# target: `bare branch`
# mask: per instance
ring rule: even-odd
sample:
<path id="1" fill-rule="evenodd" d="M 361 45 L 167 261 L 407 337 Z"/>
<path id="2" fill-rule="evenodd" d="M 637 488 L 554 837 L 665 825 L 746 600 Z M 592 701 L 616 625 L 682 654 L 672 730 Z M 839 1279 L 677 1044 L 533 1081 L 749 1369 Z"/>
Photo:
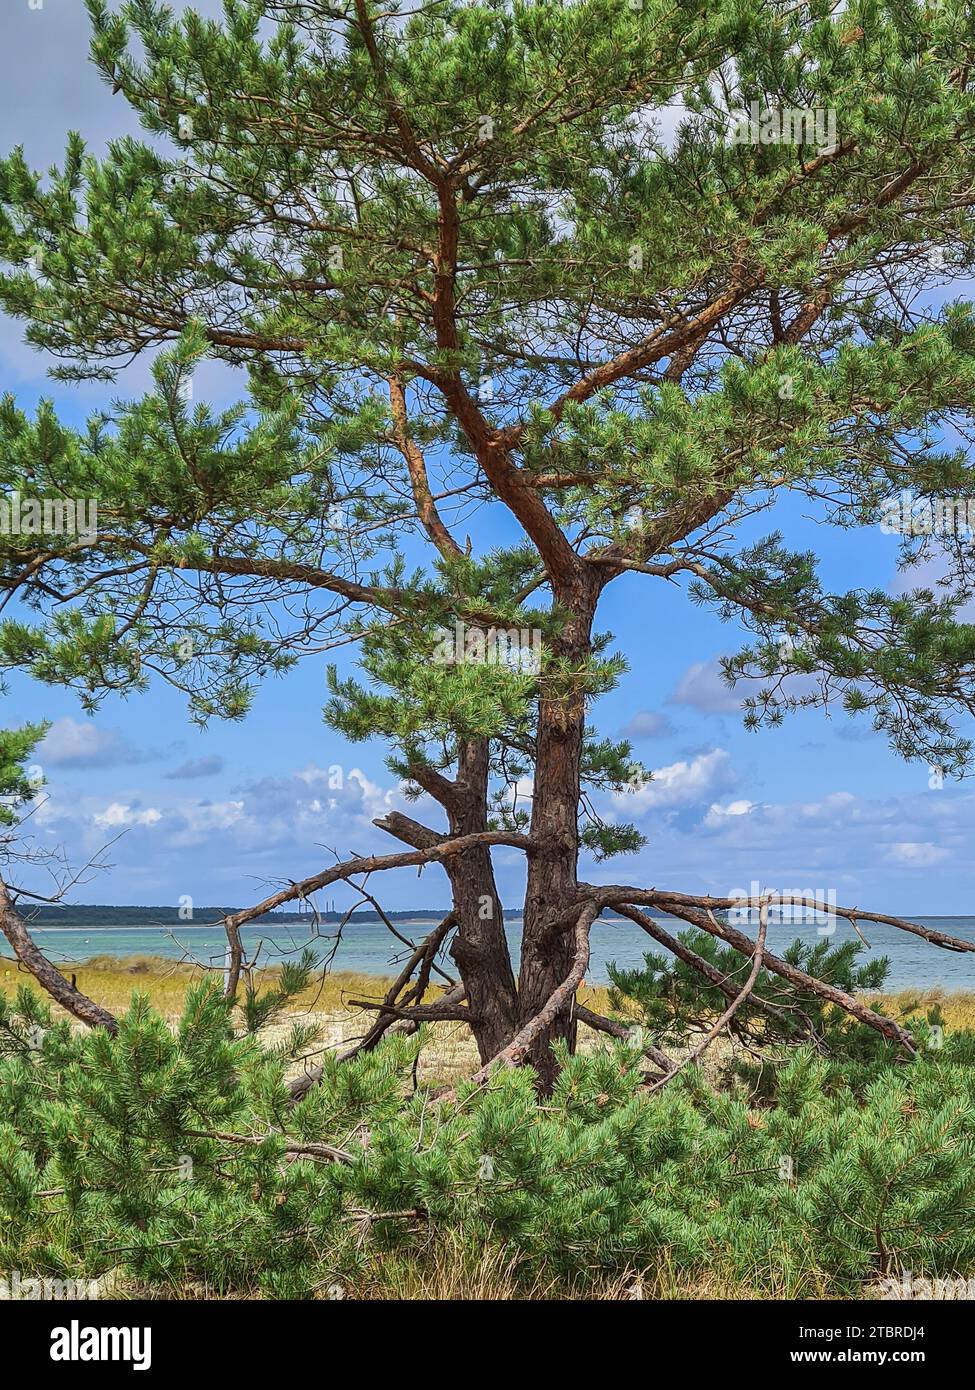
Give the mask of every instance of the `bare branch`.
<path id="1" fill-rule="evenodd" d="M 637 908 L 629 906 L 618 906 L 616 910 L 639 926 L 672 954 L 700 973 L 713 985 L 730 1000 L 737 996 L 738 990 L 734 983 L 709 962 L 666 930 L 655 920 Z M 758 996 L 752 996 L 752 1006 L 781 1022 L 789 1023 L 788 1011 L 770 1003 Z M 807 1028 L 807 1037 L 812 1037 L 812 1025 L 809 1017 L 800 1011 Z"/>
<path id="2" fill-rule="evenodd" d="M 760 909 L 760 927 L 750 972 L 744 986 L 703 1038 L 679 1064 L 674 1070 L 650 1087 L 651 1091 L 658 1089 L 684 1068 L 691 1064 L 695 1064 L 732 1019 L 740 1007 L 751 994 L 757 981 L 764 962 L 764 954 L 768 923 L 768 906 L 764 903 Z"/>
<path id="3" fill-rule="evenodd" d="M 531 852 L 537 844 L 533 837 L 515 832 L 485 831 L 443 840 L 425 849 L 383 856 L 376 855 L 354 858 L 280 890 L 252 907 L 224 918 L 225 929 L 229 923 L 236 927 L 272 911 L 287 902 L 306 897 L 334 882 L 346 879 L 355 874 L 368 874 L 403 867 L 419 866 L 427 863 L 440 862 L 478 845 L 503 845 Z"/>
<path id="4" fill-rule="evenodd" d="M 630 1040 L 632 1036 L 632 1028 L 599 1014 L 576 1002 L 572 1007 L 577 1020 L 593 1030 L 605 1033 L 620 1040 Z M 676 1064 L 667 1055 L 648 1042 L 642 1041 L 641 1050 L 665 1073 L 671 1072 Z"/>
<path id="5" fill-rule="evenodd" d="M 760 907 L 762 899 L 718 899 L 671 893 L 654 889 L 642 890 L 620 886 L 602 887 L 580 885 L 580 890 L 594 902 L 598 911 L 606 907 L 624 907 L 635 902 L 657 908 L 681 918 L 726 941 L 742 954 L 751 957 L 757 951 L 756 943 L 743 933 L 714 917 L 713 909 L 723 910 L 749 903 Z M 840 1007 L 849 1014 L 902 1046 L 913 1056 L 916 1052 L 916 1045 L 910 1033 L 892 1020 L 863 1005 L 851 995 L 808 974 L 771 953 L 765 952 L 763 963 L 766 968 L 802 989 L 819 995 Z M 769 906 L 782 902 L 803 904 L 814 908 L 822 906 L 811 899 L 798 896 L 769 894 L 767 898 Z M 831 908 L 842 915 L 851 915 L 855 910 Z M 972 945 L 959 942 L 953 949 L 973 949 Z M 889 919 L 895 924 L 910 926 L 895 919 Z"/>
<path id="6" fill-rule="evenodd" d="M 0 878 L 0 927 L 19 960 L 49 994 L 72 1015 L 91 1027 L 102 1027 L 113 1036 L 118 1030 L 118 1023 L 113 1015 L 85 995 L 66 979 L 43 954 L 33 941 L 22 918 L 15 908 L 6 884 Z"/>

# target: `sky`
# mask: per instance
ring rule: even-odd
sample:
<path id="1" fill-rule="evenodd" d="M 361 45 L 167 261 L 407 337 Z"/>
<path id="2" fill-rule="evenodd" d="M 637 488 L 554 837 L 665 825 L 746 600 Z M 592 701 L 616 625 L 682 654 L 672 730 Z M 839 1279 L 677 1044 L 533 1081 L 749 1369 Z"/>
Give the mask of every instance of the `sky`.
<path id="1" fill-rule="evenodd" d="M 913 915 L 973 914 L 975 789 L 968 782 L 936 784 L 922 764 L 905 764 L 867 723 L 811 710 L 787 719 L 784 728 L 751 733 L 741 727 L 740 698 L 719 680 L 717 659 L 742 645 L 741 630 L 690 604 L 681 587 L 631 574 L 611 585 L 597 624 L 627 653 L 631 667 L 616 690 L 596 703 L 591 717 L 603 735 L 627 735 L 655 778 L 642 792 L 602 802 L 606 814 L 637 823 L 649 842 L 637 855 L 581 867 L 584 878 L 726 895 L 751 888 L 834 893 L 839 903 Z M 89 877 L 73 892 L 72 901 L 156 905 L 248 905 L 284 881 L 317 872 L 341 856 L 401 848 L 371 823 L 376 816 L 407 805 L 378 740 L 352 746 L 322 723 L 326 656 L 263 686 L 245 723 L 192 727 L 182 696 L 162 684 L 126 702 L 112 697 L 90 719 L 71 693 L 14 675 L 3 701 L 2 726 L 45 718 L 53 725 L 35 760 L 47 783 L 31 824 L 44 843 L 62 845 L 77 868 L 107 845 L 108 870 Z M 62 156 L 65 131 L 78 128 L 97 154 L 109 139 L 139 130 L 121 97 L 112 97 L 86 59 L 88 23 L 80 0 L 4 0 L 0 52 L 0 150 L 23 144 L 33 167 L 45 168 Z M 876 529 L 840 533 L 814 524 L 794 500 L 773 514 L 788 546 L 818 551 L 824 580 L 839 591 L 860 585 L 900 587 L 896 539 Z M 20 326 L 0 316 L 0 386 L 28 408 L 47 395 L 67 421 L 77 422 L 113 395 L 140 395 L 148 381 L 148 363 L 137 363 L 115 389 L 100 385 L 68 386 L 46 379 L 46 360 L 22 343 Z M 382 901 L 388 908 L 441 907 L 449 900 L 441 870 L 383 875 Z M 195 377 L 195 396 L 223 406 L 238 395 L 231 372 L 205 363 Z M 500 891 L 507 907 L 517 908 L 524 867 L 519 853 L 495 851 Z M 441 829 L 438 807 L 421 803 L 409 812 Z M 219 15 L 219 0 L 194 0 L 197 11 Z M 495 543 L 487 520 L 475 546 Z M 354 901 L 344 888 L 333 893 L 340 906 Z"/>

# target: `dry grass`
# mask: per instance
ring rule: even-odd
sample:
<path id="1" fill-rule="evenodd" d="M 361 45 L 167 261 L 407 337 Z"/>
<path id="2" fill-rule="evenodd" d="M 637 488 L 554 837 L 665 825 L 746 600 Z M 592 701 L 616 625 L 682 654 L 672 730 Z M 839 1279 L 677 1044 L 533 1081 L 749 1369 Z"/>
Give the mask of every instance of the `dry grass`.
<path id="1" fill-rule="evenodd" d="M 771 1251 L 767 1268 L 755 1271 L 754 1282 L 716 1266 L 690 1273 L 672 1268 L 665 1254 L 656 1268 L 611 1275 L 593 1271 L 583 1279 L 567 1280 L 551 1273 L 527 1271 L 512 1251 L 500 1245 L 470 1245 L 455 1231 L 444 1231 L 421 1257 L 414 1251 L 388 1252 L 368 1258 L 353 1279 L 324 1276 L 315 1296 L 322 1300 L 375 1301 L 676 1301 L 829 1299 L 838 1296 L 812 1267 L 788 1279 Z M 258 1291 L 227 1294 L 207 1284 L 194 1282 L 164 1286 L 121 1282 L 113 1287 L 111 1296 L 123 1300 L 215 1300 L 263 1297 Z M 876 1297 L 876 1292 L 865 1286 L 861 1297 Z"/>
<path id="2" fill-rule="evenodd" d="M 75 975 L 77 987 L 98 1003 L 116 1013 L 127 1009 L 134 991 L 148 994 L 153 1005 L 166 1015 L 181 1013 L 185 993 L 190 984 L 207 976 L 220 980 L 223 971 L 207 971 L 196 965 L 149 955 L 136 955 L 123 958 L 101 954 L 82 963 L 58 962 L 58 968 L 67 976 Z M 295 1008 L 302 1010 L 328 1010 L 347 1007 L 352 998 L 379 999 L 392 982 L 392 977 L 336 971 L 315 978 L 307 990 L 295 1000 Z M 0 988 L 10 994 L 21 983 L 31 983 L 31 976 L 12 960 L 0 957 Z M 581 1001 L 597 1011 L 608 1009 L 608 991 L 600 986 L 583 990 Z M 255 982 L 262 988 L 272 985 L 280 975 L 280 967 L 270 967 L 256 971 Z M 425 996 L 429 1002 L 443 991 L 432 985 Z"/>
<path id="3" fill-rule="evenodd" d="M 717 1265 L 691 1273 L 671 1267 L 665 1253 L 655 1268 L 610 1275 L 597 1272 L 571 1282 L 550 1273 L 525 1271 L 515 1254 L 501 1246 L 465 1244 L 457 1232 L 444 1232 L 421 1258 L 414 1252 L 386 1252 L 367 1261 L 353 1279 L 324 1276 L 316 1297 L 354 1301 L 711 1301 L 776 1300 L 787 1301 L 878 1298 L 878 1290 L 866 1284 L 857 1294 L 840 1293 L 812 1266 L 790 1277 L 782 1272 L 784 1264 L 770 1251 L 766 1266 L 745 1277 Z M 192 1282 L 175 1286 L 117 1285 L 111 1295 L 122 1300 L 213 1300 L 264 1297 L 256 1291 L 227 1294 L 207 1284 Z"/>
<path id="4" fill-rule="evenodd" d="M 135 956 L 122 959 L 105 955 L 77 964 L 62 963 L 60 967 L 84 993 L 115 1014 L 125 1012 L 134 992 L 146 993 L 154 1006 L 173 1023 L 180 1016 L 187 987 L 207 975 L 220 979 L 220 972 L 207 972 L 198 966 L 150 956 Z M 266 1030 L 269 1042 L 282 1038 L 292 1022 L 313 1023 L 320 1029 L 320 1047 L 341 1049 L 362 1035 L 373 1015 L 352 1005 L 352 1000 L 381 1000 L 392 979 L 353 972 L 336 972 L 316 977 L 308 989 L 295 999 L 287 1014 L 287 1021 Z M 477 1057 L 472 1037 L 463 1023 L 434 1024 L 429 1043 L 422 1054 L 419 1070 L 420 1078 L 448 1084 L 476 1070 Z M 975 1028 L 975 994 L 930 989 L 869 996 L 869 1003 L 898 1019 L 910 1012 L 925 1012 L 937 1004 L 948 1028 Z M 13 961 L 1 960 L 0 965 L 0 989 L 9 994 L 21 983 L 31 983 L 31 977 Z M 582 1004 L 599 1013 L 609 1011 L 608 989 L 587 985 L 580 996 Z M 580 1049 L 586 1051 L 605 1044 L 605 1038 L 584 1027 L 580 1027 Z M 261 989 L 275 984 L 280 967 L 269 967 L 256 973 L 256 982 Z M 442 989 L 432 986 L 425 995 L 428 1001 L 437 997 Z"/>
<path id="5" fill-rule="evenodd" d="M 116 1015 L 128 1009 L 134 991 L 148 995 L 153 1006 L 169 1018 L 178 1017 L 182 1012 L 185 994 L 190 985 L 206 977 L 221 981 L 222 971 L 208 971 L 196 965 L 149 956 L 114 957 L 103 954 L 81 963 L 58 962 L 58 968 L 68 977 L 74 976 L 77 988 Z M 379 977 L 351 972 L 337 972 L 316 979 L 312 986 L 296 999 L 294 1008 L 304 1011 L 345 1009 L 352 997 L 376 997 L 392 982 Z M 0 962 L 0 988 L 9 994 L 21 983 L 31 983 L 31 976 L 12 961 L 4 960 Z M 257 971 L 256 982 L 261 989 L 272 985 L 280 974 L 279 966 Z"/>
<path id="6" fill-rule="evenodd" d="M 818 1274 L 811 1270 L 790 1280 L 781 1274 L 781 1266 L 770 1253 L 768 1270 L 756 1271 L 755 1284 L 715 1268 L 691 1274 L 670 1268 L 665 1256 L 657 1268 L 611 1276 L 595 1273 L 578 1282 L 567 1282 L 551 1275 L 518 1273 L 515 1259 L 500 1248 L 488 1246 L 473 1252 L 454 1238 L 441 1240 L 430 1258 L 422 1262 L 410 1257 L 392 1258 L 388 1255 L 367 1270 L 355 1286 L 342 1291 L 345 1297 L 369 1300 L 443 1301 L 462 1300 L 710 1301 L 720 1300 L 829 1298 L 829 1291 Z"/>
<path id="7" fill-rule="evenodd" d="M 208 975 L 219 980 L 221 972 L 205 971 L 199 966 L 148 956 L 117 957 L 98 956 L 80 964 L 58 963 L 65 976 L 72 977 L 80 990 L 115 1015 L 126 1011 L 135 992 L 146 994 L 155 1008 L 173 1023 L 179 1018 L 188 986 Z M 270 1043 L 282 1039 L 293 1022 L 316 1025 L 320 1031 L 319 1047 L 340 1050 L 360 1037 L 373 1017 L 369 1011 L 351 1006 L 353 1000 L 379 1001 L 392 982 L 391 978 L 351 972 L 336 972 L 316 977 L 308 989 L 295 998 L 286 1015 L 287 1022 L 270 1026 L 263 1034 Z M 478 1060 L 472 1037 L 463 1023 L 445 1023 L 432 1026 L 429 1045 L 424 1049 L 419 1066 L 419 1078 L 446 1084 L 474 1072 Z M 11 995 L 20 983 L 32 984 L 32 978 L 13 961 L 1 960 L 0 965 L 0 990 Z M 580 1001 L 598 1012 L 608 1009 L 608 991 L 594 986 L 583 991 Z M 255 983 L 261 989 L 272 986 L 281 972 L 278 966 L 256 972 Z M 597 1036 L 584 1027 L 580 1030 L 583 1051 L 593 1046 Z M 429 1002 L 441 994 L 441 987 L 431 986 L 425 997 Z"/>
<path id="8" fill-rule="evenodd" d="M 893 1018 L 901 1018 L 909 1014 L 926 1014 L 928 1010 L 936 1006 L 940 1008 L 947 1029 L 975 1029 L 975 993 L 960 991 L 948 991 L 938 987 L 929 989 L 900 991 L 892 994 L 870 995 L 867 1001 Z"/>

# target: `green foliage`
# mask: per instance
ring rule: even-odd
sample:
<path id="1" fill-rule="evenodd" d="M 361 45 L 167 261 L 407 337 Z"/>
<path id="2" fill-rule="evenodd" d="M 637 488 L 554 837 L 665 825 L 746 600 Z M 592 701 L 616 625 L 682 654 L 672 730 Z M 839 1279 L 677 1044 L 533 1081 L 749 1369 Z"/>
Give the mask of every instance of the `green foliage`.
<path id="1" fill-rule="evenodd" d="M 24 766 L 39 741 L 43 738 L 48 726 L 44 725 L 28 725 L 18 730 L 0 730 L 0 826 L 11 826 L 17 823 L 19 807 L 34 797 L 39 789 L 37 782 L 29 776 Z"/>
<path id="2" fill-rule="evenodd" d="M 956 537 L 903 538 L 903 562 L 936 557 L 946 569 L 945 594 L 823 593 L 812 558 L 769 541 L 736 547 L 737 526 L 788 491 L 813 499 L 817 519 L 840 526 L 875 525 L 896 490 L 975 501 L 967 454 L 935 443 L 969 431 L 975 374 L 975 319 L 944 287 L 971 279 L 974 93 L 966 0 L 782 4 L 767 0 L 592 0 L 337 7 L 323 0 L 228 0 L 218 21 L 148 0 L 88 0 L 94 65 L 144 128 L 96 156 L 71 132 L 61 165 L 43 175 L 16 149 L 0 161 L 0 305 L 23 323 L 28 342 L 57 356 L 56 379 L 113 378 L 123 362 L 157 349 L 153 390 L 70 429 L 45 402 L 30 419 L 8 399 L 0 407 L 0 483 L 36 497 L 98 500 L 98 539 L 78 549 L 63 536 L 0 535 L 0 580 L 33 610 L 0 623 L 0 666 L 75 687 L 89 705 L 109 691 L 143 689 L 152 670 L 186 692 L 196 719 L 243 717 L 258 681 L 329 645 L 364 638 L 366 683 L 334 685 L 327 717 L 354 738 L 383 733 L 404 765 L 420 747 L 435 768 L 450 762 L 455 735 L 487 737 L 529 760 L 540 692 L 605 691 L 624 669 L 617 658 L 561 650 L 571 613 L 557 601 L 545 545 L 557 534 L 611 578 L 629 568 L 700 585 L 696 595 L 758 634 L 728 671 L 768 681 L 745 716 L 753 727 L 817 700 L 870 716 L 899 752 L 961 774 L 973 751 L 956 724 L 969 713 L 974 631 L 959 615 L 973 584 L 969 556 Z M 436 629 L 455 620 L 544 629 L 542 683 L 476 663 L 445 674 L 428 661 Z M 836 112 L 836 149 L 818 148 L 804 125 L 795 144 L 729 139 L 736 115 L 750 105 Z M 205 357 L 246 371 L 247 397 L 229 412 L 187 401 L 186 386 Z M 415 447 L 451 538 L 431 532 L 404 439 Z M 588 822 L 586 843 L 601 854 L 635 847 L 636 834 Z M 477 550 L 476 515 L 492 507 L 490 547 Z M 392 376 L 402 388 L 403 419 L 392 409 Z"/>
<path id="3" fill-rule="evenodd" d="M 480 1092 L 460 1086 L 456 1103 L 435 1102 L 410 1084 L 416 1040 L 397 1039 L 347 1065 L 326 1058 L 324 1078 L 297 1107 L 288 1107 L 280 1060 L 232 1032 L 227 1004 L 211 986 L 193 990 L 175 1033 L 137 997 L 114 1038 L 57 1023 L 27 990 L 0 1009 L 0 1267 L 48 1277 L 99 1278 L 177 1289 L 199 1282 L 216 1292 L 261 1291 L 270 1297 L 307 1297 L 336 1285 L 353 1290 L 373 1263 L 393 1254 L 423 1264 L 442 1239 L 503 1250 L 520 1278 L 542 1271 L 586 1285 L 604 1274 L 722 1268 L 757 1290 L 784 1273 L 801 1291 L 853 1292 L 878 1275 L 905 1268 L 931 1275 L 975 1270 L 975 1082 L 969 1037 L 967 1060 L 946 1047 L 899 1067 L 877 1058 L 861 1085 L 802 1046 L 777 1068 L 761 1102 L 740 1087 L 717 1094 L 694 1072 L 650 1097 L 641 1090 L 641 1054 L 625 1045 L 564 1061 L 555 1093 L 539 1108 L 530 1070 L 502 1071 Z M 330 1163 L 311 1154 L 315 1143 L 342 1147 L 351 1161 Z"/>
<path id="4" fill-rule="evenodd" d="M 880 1059 L 894 1055 L 890 1042 L 813 991 L 796 985 L 762 968 L 751 993 L 728 1025 L 734 1037 L 769 1048 L 812 1042 L 832 1059 Z M 652 1039 L 663 1047 L 688 1045 L 691 1033 L 704 1029 L 728 1007 L 728 996 L 694 966 L 675 956 L 648 952 L 643 969 L 623 970 L 610 965 L 612 1007 L 643 1025 Z M 782 958 L 808 975 L 850 994 L 879 990 L 888 976 L 889 962 L 885 956 L 857 964 L 863 946 L 853 940 L 833 946 L 826 937 L 811 944 L 797 938 L 782 954 Z M 679 933 L 680 943 L 737 989 L 744 985 L 751 962 L 707 932 L 693 929 Z"/>
<path id="5" fill-rule="evenodd" d="M 280 1018 L 291 1002 L 307 988 L 314 974 L 318 957 L 312 949 L 306 948 L 296 960 L 284 960 L 276 983 L 262 990 L 255 982 L 252 974 L 248 973 L 241 1005 L 246 1031 L 250 1034 L 255 1034 Z M 316 1025 L 293 1022 L 285 1039 L 273 1049 L 275 1055 L 283 1059 L 290 1059 L 304 1055 L 321 1033 Z"/>

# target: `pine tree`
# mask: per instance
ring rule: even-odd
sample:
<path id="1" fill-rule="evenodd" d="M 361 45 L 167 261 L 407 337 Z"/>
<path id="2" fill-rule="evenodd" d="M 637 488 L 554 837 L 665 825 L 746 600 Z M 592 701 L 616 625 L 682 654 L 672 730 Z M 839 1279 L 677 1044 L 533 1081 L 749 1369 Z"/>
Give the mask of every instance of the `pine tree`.
<path id="1" fill-rule="evenodd" d="M 146 130 L 94 157 L 72 133 L 61 167 L 42 178 L 17 149 L 0 164 L 0 302 L 58 362 L 57 380 L 109 380 L 132 355 L 155 353 L 153 391 L 70 429 L 47 403 L 31 418 L 8 398 L 0 410 L 0 482 L 28 498 L 95 498 L 98 522 L 83 542 L 21 530 L 0 534 L 0 584 L 34 610 L 0 627 L 0 665 L 77 689 L 85 704 L 165 678 L 186 692 L 195 718 L 245 716 L 257 681 L 334 642 L 359 642 L 361 680 L 333 680 L 327 719 L 350 736 L 384 735 L 393 767 L 443 808 L 441 826 L 391 814 L 379 823 L 408 848 L 323 871 L 271 905 L 362 870 L 441 862 L 452 886 L 451 944 L 467 1004 L 443 1003 L 442 1018 L 466 1009 L 483 1062 L 531 1060 L 545 1088 L 555 1085 L 554 1040 L 574 1045 L 589 929 L 604 909 L 666 908 L 749 956 L 756 942 L 721 931 L 709 903 L 643 888 L 587 886 L 578 879 L 580 846 L 605 856 L 635 848 L 637 831 L 599 823 L 588 790 L 640 784 L 630 748 L 587 728 L 588 709 L 626 666 L 597 622 L 602 592 L 624 574 L 686 584 L 689 597 L 742 624 L 752 638 L 726 672 L 763 678 L 747 721 L 773 725 L 798 704 L 837 705 L 871 720 L 899 753 L 960 774 L 972 753 L 960 721 L 972 711 L 975 629 L 958 616 L 971 584 L 970 553 L 954 536 L 905 535 L 904 560 L 943 551 L 949 579 L 943 592 L 827 591 L 812 554 L 792 552 L 780 535 L 746 541 L 742 524 L 786 494 L 812 500 L 825 526 L 855 527 L 889 520 L 891 497 L 973 499 L 966 452 L 938 439 L 970 422 L 975 376 L 975 318 L 942 291 L 972 266 L 973 84 L 969 6 L 870 0 L 785 6 L 766 0 L 593 0 L 371 7 L 369 0 L 228 0 L 221 23 L 173 13 L 156 0 L 88 0 L 94 63 Z M 527 853 L 520 976 L 512 972 L 489 849 L 500 843 Z M 223 413 L 191 398 L 192 369 L 206 356 L 245 370 L 247 395 Z M 503 513 L 514 539 L 491 554 L 476 543 L 476 508 Z M 511 633 L 526 632 L 537 663 L 480 659 Z M 778 118 L 749 135 L 740 115 L 755 104 Z M 523 777 L 534 784 L 529 818 L 509 803 Z M 860 1019 L 909 1047 L 906 1032 L 862 1010 Z M 465 634 L 448 660 L 444 634 Z"/>

